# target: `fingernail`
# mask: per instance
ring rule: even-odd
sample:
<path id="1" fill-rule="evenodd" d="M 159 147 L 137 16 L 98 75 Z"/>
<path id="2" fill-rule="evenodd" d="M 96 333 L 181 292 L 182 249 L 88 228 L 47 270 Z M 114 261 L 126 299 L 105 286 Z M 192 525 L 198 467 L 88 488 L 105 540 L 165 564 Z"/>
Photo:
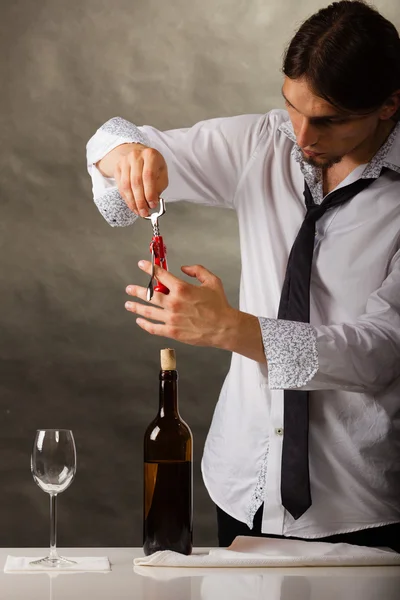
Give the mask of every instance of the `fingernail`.
<path id="1" fill-rule="evenodd" d="M 138 262 L 138 266 L 140 267 L 144 267 L 145 263 L 142 259 L 141 261 Z"/>
<path id="2" fill-rule="evenodd" d="M 131 293 L 133 290 L 134 289 L 130 286 L 128 286 L 127 285 L 126 290 L 127 293 Z"/>
<path id="3" fill-rule="evenodd" d="M 148 211 L 143 209 L 141 210 L 140 211 L 140 216 L 144 217 L 147 216 L 148 212 Z"/>
<path id="4" fill-rule="evenodd" d="M 125 304 L 125 308 L 129 309 L 132 308 L 133 304 L 132 302 L 126 302 Z"/>
<path id="5" fill-rule="evenodd" d="M 149 205 L 151 208 L 155 208 L 157 205 L 157 203 L 155 202 L 150 202 Z"/>

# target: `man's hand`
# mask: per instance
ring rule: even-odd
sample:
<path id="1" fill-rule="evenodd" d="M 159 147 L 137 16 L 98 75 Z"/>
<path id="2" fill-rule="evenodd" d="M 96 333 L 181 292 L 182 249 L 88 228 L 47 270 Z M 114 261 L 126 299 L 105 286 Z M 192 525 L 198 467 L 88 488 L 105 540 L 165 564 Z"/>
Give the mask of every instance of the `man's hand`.
<path id="1" fill-rule="evenodd" d="M 181 267 L 182 271 L 188 275 L 197 278 L 202 285 L 198 286 L 182 281 L 161 267 L 155 266 L 155 277 L 171 291 L 168 295 L 155 292 L 150 305 L 133 302 L 127 302 L 125 306 L 130 311 L 146 318 L 137 318 L 138 325 L 150 333 L 170 338 L 193 345 L 223 347 L 223 340 L 228 330 L 234 326 L 235 320 L 235 310 L 229 305 L 220 279 L 200 265 Z M 146 288 L 130 285 L 126 290 L 128 294 L 146 301 Z M 138 266 L 150 275 L 151 271 L 151 263 L 147 261 L 141 261 Z M 161 322 L 159 324 L 150 322 L 148 319 Z"/>
<path id="2" fill-rule="evenodd" d="M 153 208 L 157 205 L 160 196 L 168 185 L 168 172 L 165 160 L 161 154 L 156 150 L 138 143 L 128 143 L 119 146 L 110 152 L 96 164 L 103 175 L 115 178 L 120 193 L 129 208 L 135 213 L 143 217 L 149 215 L 149 208 Z"/>
<path id="3" fill-rule="evenodd" d="M 151 334 L 170 338 L 191 345 L 214 347 L 236 352 L 262 363 L 266 362 L 259 323 L 257 317 L 237 310 L 229 305 L 220 279 L 204 267 L 199 265 L 180 267 L 183 272 L 199 281 L 201 285 L 193 285 L 178 278 L 159 266 L 155 266 L 155 278 L 170 290 L 168 296 L 155 291 L 151 303 L 125 302 L 126 309 L 138 315 L 136 321 L 139 326 Z M 130 284 L 125 291 L 130 295 L 146 301 L 147 288 Z M 147 261 L 139 261 L 139 268 L 151 275 L 151 263 Z"/>

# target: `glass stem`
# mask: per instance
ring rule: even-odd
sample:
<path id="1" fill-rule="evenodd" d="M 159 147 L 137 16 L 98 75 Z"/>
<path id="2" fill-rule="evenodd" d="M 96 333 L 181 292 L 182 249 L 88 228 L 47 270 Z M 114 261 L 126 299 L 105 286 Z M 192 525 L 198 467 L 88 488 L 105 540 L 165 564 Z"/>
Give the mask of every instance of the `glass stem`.
<path id="1" fill-rule="evenodd" d="M 58 558 L 57 549 L 57 494 L 50 494 L 50 553 L 49 558 Z"/>

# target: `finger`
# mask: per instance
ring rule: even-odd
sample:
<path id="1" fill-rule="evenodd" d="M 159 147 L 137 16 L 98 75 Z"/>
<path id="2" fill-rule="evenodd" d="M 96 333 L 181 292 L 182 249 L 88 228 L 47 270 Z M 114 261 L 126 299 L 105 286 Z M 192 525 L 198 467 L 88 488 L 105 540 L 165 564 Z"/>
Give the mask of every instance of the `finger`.
<path id="1" fill-rule="evenodd" d="M 142 318 L 138 318 L 136 321 L 137 325 L 149 333 L 155 335 L 164 337 L 168 337 L 166 329 L 167 329 L 166 325 L 153 323 Z"/>
<path id="2" fill-rule="evenodd" d="M 147 288 L 145 288 L 141 286 L 132 285 L 128 285 L 125 290 L 128 295 L 134 296 L 144 300 L 146 299 L 147 292 Z"/>
<path id="3" fill-rule="evenodd" d="M 163 309 L 147 304 L 143 304 L 136 302 L 131 302 L 129 301 L 125 303 L 125 307 L 128 311 L 139 315 L 145 318 L 165 323 L 165 312 Z"/>
<path id="4" fill-rule="evenodd" d="M 197 279 L 201 284 L 214 283 L 219 279 L 217 276 L 203 266 L 201 265 L 192 265 L 190 266 L 182 266 L 180 270 L 186 274 Z"/>
<path id="5" fill-rule="evenodd" d="M 135 200 L 140 216 L 144 217 L 148 215 L 148 210 L 149 208 L 145 199 L 143 184 L 143 161 L 142 157 L 139 158 L 133 153 L 129 155 L 130 173 L 130 185 L 134 195 Z"/>
<path id="6" fill-rule="evenodd" d="M 144 195 L 147 202 L 151 208 L 155 208 L 157 206 L 159 199 L 159 193 L 164 190 L 158 190 L 157 186 L 160 170 L 160 154 L 152 148 L 145 149 L 142 154 L 144 162 L 143 167 L 143 179 Z"/>
<path id="7" fill-rule="evenodd" d="M 165 269 L 157 265 L 154 265 L 154 274 L 157 280 L 162 283 L 171 291 L 176 290 L 178 286 L 187 285 L 191 285 L 184 282 L 180 279 L 173 275 Z M 150 261 L 142 260 L 137 264 L 142 270 L 150 275 L 151 274 L 152 266 Z"/>
<path id="8" fill-rule="evenodd" d="M 128 285 L 125 290 L 128 295 L 137 297 L 143 300 L 147 301 L 147 288 L 141 287 L 143 286 Z M 166 294 L 154 291 L 151 303 L 154 306 L 160 306 L 164 307 L 164 302 L 167 298 Z"/>
<path id="9" fill-rule="evenodd" d="M 130 169 L 129 165 L 126 160 L 122 160 L 117 166 L 115 172 L 115 177 L 117 185 L 122 197 L 130 210 L 131 210 L 138 215 L 138 211 L 132 191 L 130 181 Z"/>

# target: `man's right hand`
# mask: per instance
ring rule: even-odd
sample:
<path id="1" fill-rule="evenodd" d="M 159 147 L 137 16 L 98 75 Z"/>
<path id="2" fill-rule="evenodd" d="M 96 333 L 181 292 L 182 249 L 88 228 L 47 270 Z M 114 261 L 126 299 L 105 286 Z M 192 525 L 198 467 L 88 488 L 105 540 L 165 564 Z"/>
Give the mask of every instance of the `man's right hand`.
<path id="1" fill-rule="evenodd" d="M 101 173 L 107 177 L 114 177 L 121 195 L 129 208 L 135 213 L 143 217 L 149 215 L 149 208 L 153 208 L 157 205 L 160 196 L 168 185 L 168 171 L 164 157 L 156 150 L 138 143 L 128 143 L 119 146 L 110 152 L 102 159 L 96 165 Z"/>

